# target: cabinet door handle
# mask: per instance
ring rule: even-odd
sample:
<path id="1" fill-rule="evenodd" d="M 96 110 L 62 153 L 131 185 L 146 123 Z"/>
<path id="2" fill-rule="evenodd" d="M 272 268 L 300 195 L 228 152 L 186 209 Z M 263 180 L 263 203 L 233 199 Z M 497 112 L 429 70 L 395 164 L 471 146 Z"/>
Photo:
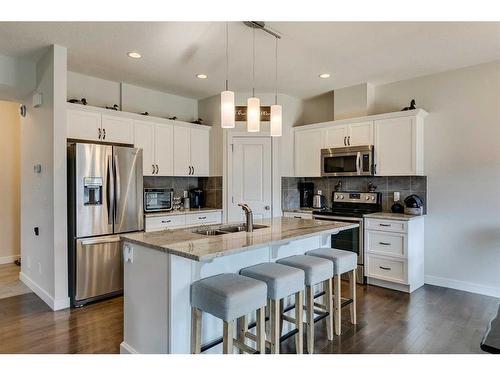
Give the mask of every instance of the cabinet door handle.
<path id="1" fill-rule="evenodd" d="M 102 139 L 104 140 L 106 137 L 106 130 L 107 129 L 103 128 L 103 135 Z"/>
<path id="2" fill-rule="evenodd" d="M 160 173 L 159 172 L 159 167 L 157 163 L 156 165 L 156 174 Z"/>
<path id="3" fill-rule="evenodd" d="M 392 268 L 388 267 L 379 266 L 380 269 L 385 270 L 392 270 L 390 269 Z"/>
<path id="4" fill-rule="evenodd" d="M 172 221 L 170 220 L 163 220 L 160 222 L 165 223 L 169 223 Z"/>
<path id="5" fill-rule="evenodd" d="M 344 146 L 348 145 L 346 143 L 346 137 L 344 137 Z"/>
<path id="6" fill-rule="evenodd" d="M 101 128 L 98 128 L 98 139 L 101 139 Z"/>
<path id="7" fill-rule="evenodd" d="M 380 223 L 379 226 L 386 227 L 391 227 L 391 224 L 384 224 Z"/>
<path id="8" fill-rule="evenodd" d="M 349 147 L 350 145 L 350 136 L 348 136 L 347 140 Z"/>
<path id="9" fill-rule="evenodd" d="M 195 173 L 195 168 L 196 167 L 192 166 L 193 172 L 192 174 L 194 175 Z"/>
<path id="10" fill-rule="evenodd" d="M 384 242 L 379 242 L 380 245 L 390 246 L 391 244 L 392 243 Z"/>
<path id="11" fill-rule="evenodd" d="M 155 174 L 155 166 L 156 165 L 152 164 L 152 174 Z"/>

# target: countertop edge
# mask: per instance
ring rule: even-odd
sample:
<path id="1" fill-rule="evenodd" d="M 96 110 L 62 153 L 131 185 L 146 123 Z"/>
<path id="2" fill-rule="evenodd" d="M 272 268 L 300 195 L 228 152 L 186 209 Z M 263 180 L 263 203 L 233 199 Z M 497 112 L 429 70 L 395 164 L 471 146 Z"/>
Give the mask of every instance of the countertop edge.
<path id="1" fill-rule="evenodd" d="M 396 214 L 392 213 L 385 213 L 381 212 L 383 213 L 375 213 L 365 214 L 362 218 L 375 219 L 391 220 L 404 221 L 410 221 L 420 219 L 425 217 L 426 215 L 425 214 L 421 215 Z M 397 215 L 402 215 L 400 216 Z"/>

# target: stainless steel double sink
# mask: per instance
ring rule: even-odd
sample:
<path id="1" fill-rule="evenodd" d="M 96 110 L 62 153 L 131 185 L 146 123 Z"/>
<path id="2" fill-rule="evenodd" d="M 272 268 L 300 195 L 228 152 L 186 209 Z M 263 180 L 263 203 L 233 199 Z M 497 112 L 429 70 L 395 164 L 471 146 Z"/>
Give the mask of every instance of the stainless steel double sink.
<path id="1" fill-rule="evenodd" d="M 202 228 L 198 228 L 193 230 L 192 232 L 197 234 L 209 236 L 213 236 L 233 233 L 242 232 L 246 231 L 246 224 L 238 224 L 234 225 L 227 225 L 218 227 Z M 269 226 L 258 224 L 254 224 L 253 227 L 254 230 L 268 228 Z"/>

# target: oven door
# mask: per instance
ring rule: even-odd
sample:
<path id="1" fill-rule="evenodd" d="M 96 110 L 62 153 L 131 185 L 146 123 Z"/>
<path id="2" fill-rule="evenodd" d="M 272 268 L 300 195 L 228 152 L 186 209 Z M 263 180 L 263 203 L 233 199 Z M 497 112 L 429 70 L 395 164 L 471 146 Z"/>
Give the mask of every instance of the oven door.
<path id="1" fill-rule="evenodd" d="M 354 223 L 359 224 L 359 227 L 342 231 L 331 236 L 331 247 L 336 249 L 354 252 L 357 254 L 357 282 L 363 284 L 365 283 L 364 263 L 364 246 L 363 235 L 364 231 L 363 226 L 363 218 L 351 218 L 321 215 L 314 215 L 313 218 L 319 220 L 325 220 L 341 222 Z"/>
<path id="2" fill-rule="evenodd" d="M 373 162 L 372 157 L 373 154 L 371 146 L 362 146 L 358 147 L 352 147 L 329 149 L 321 149 L 321 176 L 355 176 L 372 175 L 372 166 Z"/>
<path id="3" fill-rule="evenodd" d="M 144 194 L 144 212 L 151 212 L 168 211 L 172 209 L 173 192 L 168 190 L 169 191 L 146 191 Z"/>

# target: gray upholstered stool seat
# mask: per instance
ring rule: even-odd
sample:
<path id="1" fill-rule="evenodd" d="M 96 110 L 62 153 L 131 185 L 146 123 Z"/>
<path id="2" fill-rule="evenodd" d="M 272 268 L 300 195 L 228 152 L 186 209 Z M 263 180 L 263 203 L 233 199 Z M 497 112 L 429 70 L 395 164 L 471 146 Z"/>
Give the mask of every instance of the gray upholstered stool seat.
<path id="1" fill-rule="evenodd" d="M 305 286 L 312 286 L 321 282 L 333 278 L 333 266 L 331 261 L 317 257 L 302 255 L 296 255 L 290 257 L 284 258 L 277 261 L 277 263 L 301 269 L 305 272 Z"/>
<path id="2" fill-rule="evenodd" d="M 325 259 L 332 261 L 334 266 L 333 269 L 334 275 L 339 275 L 351 271 L 357 267 L 357 254 L 350 251 L 340 250 L 332 248 L 319 248 L 306 252 L 307 256 L 308 255 Z"/>
<path id="3" fill-rule="evenodd" d="M 191 306 L 199 309 L 223 320 L 228 322 L 240 317 L 248 314 L 266 305 L 267 299 L 267 288 L 264 282 L 244 276 L 228 273 L 210 277 L 194 282 L 191 286 Z"/>
<path id="4" fill-rule="evenodd" d="M 262 263 L 257 265 L 242 269 L 239 274 L 255 279 L 263 281 L 267 284 L 267 298 L 274 300 L 279 300 L 304 289 L 305 278 L 305 274 L 303 270 L 285 265 L 274 263 Z"/>

